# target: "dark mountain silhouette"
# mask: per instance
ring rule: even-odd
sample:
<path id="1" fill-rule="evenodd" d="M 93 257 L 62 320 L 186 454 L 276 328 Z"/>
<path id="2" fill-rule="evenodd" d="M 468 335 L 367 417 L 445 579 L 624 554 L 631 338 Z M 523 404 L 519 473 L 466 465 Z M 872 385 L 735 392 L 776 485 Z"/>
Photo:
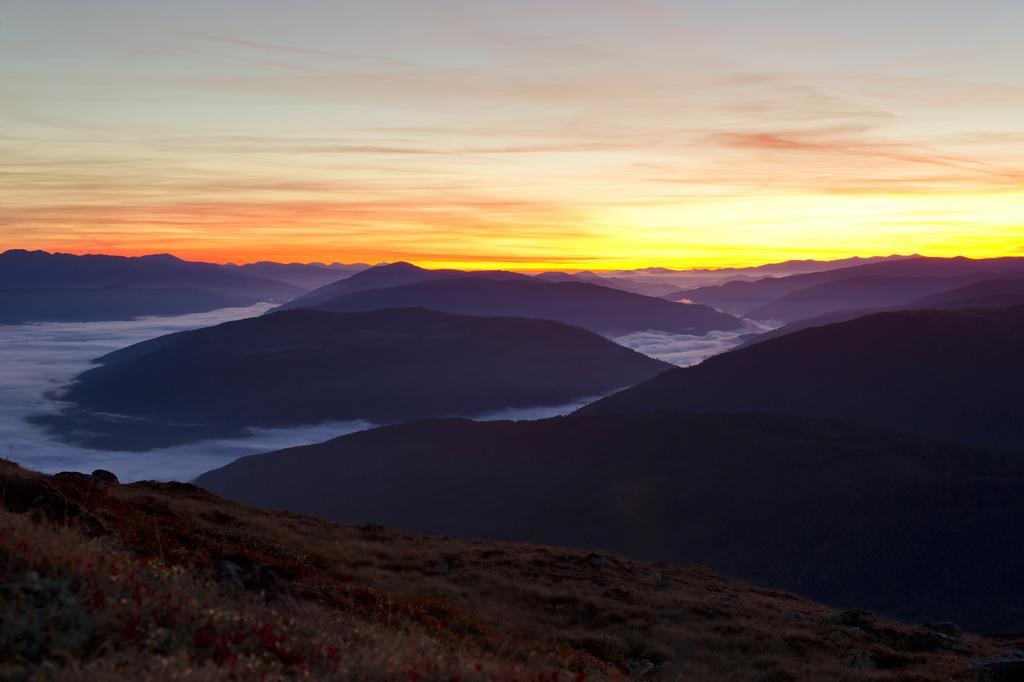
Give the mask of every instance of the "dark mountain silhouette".
<path id="1" fill-rule="evenodd" d="M 735 281 L 724 284 L 678 291 L 664 297 L 672 300 L 685 299 L 705 304 L 730 313 L 748 316 L 764 306 L 795 292 L 818 285 L 853 278 L 870 277 L 923 278 L 964 278 L 950 284 L 950 288 L 985 279 L 1007 276 L 1024 275 L 1024 258 L 1001 258 L 985 259 L 916 257 L 876 262 L 857 266 L 783 277 L 771 277 L 754 281 Z M 909 302 L 905 299 L 885 302 L 889 305 Z M 832 310 L 857 306 L 847 302 Z"/>
<path id="2" fill-rule="evenodd" d="M 334 263 L 329 265 L 320 263 L 282 263 L 262 261 L 259 262 L 228 266 L 246 274 L 254 276 L 286 283 L 310 291 L 351 276 L 372 267 L 361 263 L 349 264 Z"/>
<path id="3" fill-rule="evenodd" d="M 760 411 L 842 419 L 995 447 L 1024 449 L 1024 355 L 1020 351 L 1024 330 L 1024 306 L 1010 309 L 888 312 L 868 315 L 851 321 L 806 329 L 719 355 L 692 367 L 677 369 L 585 407 L 582 414 L 664 410 L 701 412 Z"/>
<path id="4" fill-rule="evenodd" d="M 249 305 L 262 301 L 285 301 L 301 293 L 302 289 L 286 283 L 249 275 L 226 266 L 184 261 L 168 254 L 133 257 L 94 255 L 79 256 L 41 251 L 10 250 L 0 254 L 0 318 L 7 323 L 38 321 L 77 321 L 123 319 L 144 315 L 165 315 L 204 311 L 227 306 Z"/>
<path id="5" fill-rule="evenodd" d="M 244 458 L 200 477 L 196 483 L 223 496 L 252 504 L 308 512 L 334 521 L 379 523 L 412 531 L 466 537 L 562 544 L 623 553 L 641 559 L 705 565 L 724 573 L 799 592 L 838 606 L 857 605 L 917 620 L 950 620 L 981 631 L 1024 629 L 1024 547 L 1015 537 L 1024 502 L 1019 492 L 1024 476 L 1019 459 L 918 437 L 895 435 L 840 423 L 774 415 L 658 414 L 606 414 L 525 422 L 426 421 L 376 429 L 309 446 Z"/>
<path id="6" fill-rule="evenodd" d="M 433 270 L 425 269 L 402 261 L 373 267 L 315 290 L 282 305 L 280 309 L 316 308 L 328 301 L 340 296 L 372 290 L 422 282 L 466 278 L 512 279 L 528 280 L 530 276 L 506 271 L 477 271 L 471 272 L 451 269 Z"/>
<path id="7" fill-rule="evenodd" d="M 101 365 L 78 376 L 61 397 L 73 406 L 65 414 L 37 419 L 68 440 L 102 448 L 141 449 L 236 433 L 247 427 L 272 427 L 340 420 L 364 420 L 381 423 L 417 418 L 477 414 L 502 408 L 556 405 L 634 384 L 670 367 L 586 331 L 555 322 L 512 318 L 455 316 L 417 308 L 348 314 L 313 311 L 287 311 L 162 337 L 101 357 Z"/>
<path id="8" fill-rule="evenodd" d="M 709 331 L 739 328 L 743 323 L 736 318 L 705 306 L 680 304 L 583 282 L 544 282 L 530 278 L 496 279 L 472 277 L 461 277 L 365 291 L 338 297 L 319 304 L 317 308 L 337 312 L 350 312 L 414 306 L 458 314 L 511 316 L 557 320 L 607 335 L 619 335 L 637 331 L 654 330 L 683 334 L 703 334 Z"/>
<path id="9" fill-rule="evenodd" d="M 168 254 L 160 254 L 138 257 L 91 255 L 80 256 L 39 251 L 10 250 L 0 255 L 0 289 L 31 288 L 35 289 L 96 288 L 114 285 L 145 288 L 185 287 L 225 293 L 242 294 L 267 300 L 286 299 L 301 293 L 297 287 L 281 282 L 251 276 L 222 265 L 184 261 Z"/>

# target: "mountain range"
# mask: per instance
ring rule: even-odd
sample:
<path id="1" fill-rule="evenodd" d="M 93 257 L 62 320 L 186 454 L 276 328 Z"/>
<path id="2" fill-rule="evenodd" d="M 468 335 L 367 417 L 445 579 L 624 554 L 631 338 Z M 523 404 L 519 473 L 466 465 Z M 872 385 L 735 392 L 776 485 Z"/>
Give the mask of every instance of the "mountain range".
<path id="1" fill-rule="evenodd" d="M 741 320 L 703 305 L 686 305 L 577 280 L 552 282 L 510 272 L 469 272 L 445 270 L 425 270 L 406 263 L 397 263 L 370 269 L 289 302 L 282 309 L 311 308 L 335 312 L 352 312 L 407 307 L 422 307 L 455 314 L 512 316 L 555 320 L 582 327 L 607 336 L 615 336 L 637 331 L 655 330 L 678 334 L 704 334 L 710 331 L 736 329 L 744 325 Z"/>
<path id="2" fill-rule="evenodd" d="M 336 262 L 331 264 L 317 263 L 281 263 L 265 261 L 239 265 L 229 264 L 225 267 L 236 269 L 245 274 L 290 284 L 307 291 L 319 288 L 343 278 L 349 277 L 373 266 L 363 263 L 345 264 Z"/>
<path id="3" fill-rule="evenodd" d="M 584 283 L 650 297 L 686 298 L 693 292 L 679 290 L 680 286 L 720 285 L 724 282 L 788 278 L 787 275 L 849 270 L 854 266 L 912 260 L 916 257 L 895 256 L 824 261 L 791 261 L 748 268 L 677 270 L 654 268 L 608 272 L 549 272 L 533 275 L 504 271 L 428 270 L 403 262 L 382 265 L 263 262 L 225 265 L 186 261 L 169 254 L 128 257 L 97 255 L 76 255 L 14 249 L 0 254 L 0 323 L 128 319 L 145 315 L 170 315 L 249 305 L 264 301 L 282 303 L 288 308 L 313 308 L 331 299 L 368 290 L 440 280 L 475 279 Z M 664 322 L 656 329 L 678 333 L 705 333 L 709 324 L 681 325 L 677 322 Z M 480 310 L 460 310 L 475 314 L 486 314 Z M 650 301 L 634 304 L 651 308 Z M 727 310 L 719 301 L 711 305 Z M 706 292 L 691 294 L 700 299 Z"/>
<path id="4" fill-rule="evenodd" d="M 724 284 L 677 291 L 667 296 L 671 300 L 683 299 L 705 304 L 730 313 L 756 319 L 790 322 L 831 312 L 860 308 L 902 305 L 924 297 L 985 280 L 1024 277 L 1024 257 L 982 259 L 912 257 L 783 277 L 771 277 L 753 281 L 732 281 Z"/>
<path id="5" fill-rule="evenodd" d="M 172 315 L 208 311 L 216 308 L 246 306 L 265 301 L 286 301 L 302 293 L 303 289 L 288 283 L 247 274 L 243 269 L 213 264 L 184 261 L 168 254 L 133 257 L 97 255 L 76 255 L 38 251 L 10 250 L 0 254 L 0 323 L 13 324 L 24 322 L 118 320 L 148 315 Z"/>
<path id="6" fill-rule="evenodd" d="M 843 322 L 879 312 L 911 310 L 942 310 L 1004 308 L 1024 305 L 1024 277 L 1016 278 L 984 280 L 958 288 L 945 290 L 937 294 L 926 296 L 903 305 L 886 305 L 870 308 L 842 309 L 811 317 L 804 318 L 769 331 L 745 336 L 744 345 L 749 345 L 811 327 L 816 327 Z"/>
<path id="7" fill-rule="evenodd" d="M 530 280 L 529 275 L 507 271 L 496 270 L 486 271 L 466 271 L 450 269 L 433 270 L 422 268 L 407 262 L 400 261 L 376 266 L 335 281 L 296 298 L 280 306 L 283 309 L 316 308 L 329 301 L 338 297 L 376 289 L 434 281 L 471 278 L 475 279 L 522 280 Z"/>

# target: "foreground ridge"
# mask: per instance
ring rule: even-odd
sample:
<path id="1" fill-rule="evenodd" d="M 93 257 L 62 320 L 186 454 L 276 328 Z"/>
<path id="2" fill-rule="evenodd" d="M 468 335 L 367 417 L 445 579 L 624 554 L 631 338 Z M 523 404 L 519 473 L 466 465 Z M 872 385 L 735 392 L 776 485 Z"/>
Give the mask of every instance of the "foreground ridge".
<path id="1" fill-rule="evenodd" d="M 752 587 L 702 569 L 661 566 L 563 548 L 418 536 L 374 526 L 334 525 L 308 515 L 268 511 L 229 502 L 189 484 L 146 482 L 122 486 L 106 473 L 41 475 L 0 459 L 0 486 L 4 491 L 0 523 L 0 569 L 5 599 L 0 601 L 0 678 L 28 679 L 44 670 L 91 679 L 119 674 L 129 679 L 283 679 L 438 679 L 565 680 L 604 679 L 799 680 L 804 679 L 941 680 L 1012 679 L 1024 665 L 1012 650 L 1024 641 L 964 635 L 953 624 L 903 625 L 863 611 L 838 611 L 785 593 Z"/>

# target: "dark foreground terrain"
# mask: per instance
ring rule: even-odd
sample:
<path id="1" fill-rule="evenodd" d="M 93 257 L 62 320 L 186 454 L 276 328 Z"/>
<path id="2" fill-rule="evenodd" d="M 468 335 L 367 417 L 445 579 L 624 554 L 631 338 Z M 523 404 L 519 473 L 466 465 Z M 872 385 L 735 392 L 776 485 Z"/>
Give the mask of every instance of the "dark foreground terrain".
<path id="1" fill-rule="evenodd" d="M 81 473 L 43 477 L 0 459 L 0 485 L 4 489 L 0 525 L 0 679 L 54 679 L 209 680 L 290 679 L 431 680 L 778 680 L 1018 680 L 1024 660 L 1013 653 L 1023 640 L 961 634 L 953 624 L 909 625 L 881 619 L 862 611 L 839 611 L 781 592 L 756 588 L 700 569 L 655 566 L 614 556 L 546 546 L 471 542 L 406 534 L 375 526 L 340 526 L 299 514 L 267 511 L 228 502 L 191 485 L 152 483 L 121 485 Z"/>
<path id="2" fill-rule="evenodd" d="M 313 513 L 338 522 L 374 522 L 411 531 L 604 549 L 647 560 L 701 565 L 762 584 L 779 586 L 831 604 L 864 607 L 911 620 L 954 620 L 977 631 L 1024 631 L 1024 547 L 1016 530 L 1024 512 L 1024 464 L 1020 457 L 830 421 L 762 414 L 692 414 L 654 413 L 568 417 L 526 422 L 427 421 L 365 431 L 322 443 L 243 458 L 198 478 L 198 484 L 226 497 L 249 503 Z"/>

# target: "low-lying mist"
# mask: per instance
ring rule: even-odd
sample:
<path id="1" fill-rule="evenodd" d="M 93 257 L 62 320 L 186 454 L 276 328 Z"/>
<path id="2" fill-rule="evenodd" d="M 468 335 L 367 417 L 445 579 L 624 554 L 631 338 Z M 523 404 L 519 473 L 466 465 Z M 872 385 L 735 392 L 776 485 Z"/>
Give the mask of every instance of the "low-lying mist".
<path id="1" fill-rule="evenodd" d="M 616 342 L 651 357 L 683 367 L 697 364 L 708 358 L 736 347 L 744 341 L 743 337 L 768 331 L 775 327 L 748 320 L 744 327 L 730 331 L 713 331 L 703 336 L 677 335 L 654 331 L 637 332 L 614 338 Z"/>
<path id="2" fill-rule="evenodd" d="M 285 428 L 251 429 L 246 437 L 213 440 L 138 453 L 95 450 L 55 441 L 42 429 L 24 421 L 30 415 L 56 411 L 60 405 L 47 396 L 90 367 L 94 359 L 106 353 L 159 335 L 212 325 L 261 314 L 272 306 L 262 304 L 173 317 L 104 322 L 74 323 L 48 323 L 14 326 L 0 325 L 0 343 L 5 351 L 0 357 L 0 455 L 47 474 L 66 470 L 89 471 L 100 467 L 114 472 L 124 481 L 150 479 L 186 481 L 243 456 L 322 441 L 376 426 L 366 421 L 336 422 Z M 685 366 L 736 345 L 741 332 L 715 333 L 702 337 L 643 332 L 615 339 L 621 344 L 657 358 Z M 507 409 L 471 416 L 480 420 L 532 420 L 567 414 L 602 396 L 592 396 L 561 405 Z"/>

